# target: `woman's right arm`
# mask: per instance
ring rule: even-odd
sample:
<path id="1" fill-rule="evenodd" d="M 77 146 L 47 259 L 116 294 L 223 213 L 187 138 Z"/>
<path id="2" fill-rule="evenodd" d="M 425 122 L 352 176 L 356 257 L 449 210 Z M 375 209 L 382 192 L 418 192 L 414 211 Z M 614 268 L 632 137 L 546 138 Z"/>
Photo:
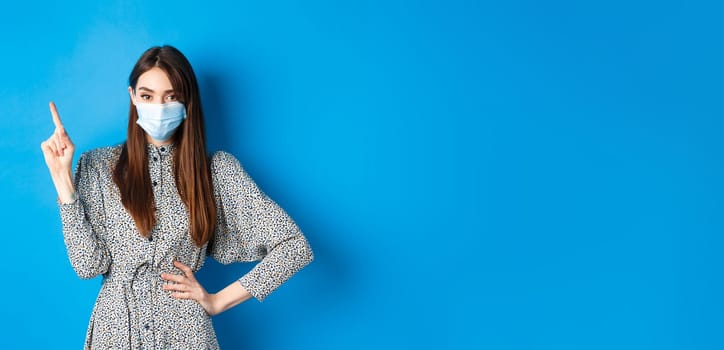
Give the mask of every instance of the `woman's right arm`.
<path id="1" fill-rule="evenodd" d="M 51 102 L 50 107 L 55 127 L 54 133 L 45 141 L 41 143 L 41 148 L 52 179 L 57 191 L 62 222 L 64 239 L 71 264 L 78 276 L 82 278 L 92 278 L 107 271 L 111 261 L 110 254 L 101 236 L 105 231 L 103 211 L 99 203 L 99 181 L 97 172 L 86 155 L 81 155 L 78 163 L 75 180 L 73 181 L 71 165 L 75 149 L 59 118 L 55 105 Z M 94 191 L 96 198 L 91 198 Z"/>

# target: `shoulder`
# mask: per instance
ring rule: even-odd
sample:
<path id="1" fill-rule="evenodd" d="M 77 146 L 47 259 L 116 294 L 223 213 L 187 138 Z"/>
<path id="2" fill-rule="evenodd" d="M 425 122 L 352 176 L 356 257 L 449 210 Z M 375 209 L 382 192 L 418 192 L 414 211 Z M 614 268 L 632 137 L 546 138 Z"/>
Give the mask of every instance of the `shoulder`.
<path id="1" fill-rule="evenodd" d="M 239 169 L 239 170 L 243 169 L 238 159 L 232 154 L 222 150 L 220 150 L 215 152 L 211 155 L 210 162 L 211 169 L 213 173 L 232 171 L 232 170 Z"/>
<path id="2" fill-rule="evenodd" d="M 236 157 L 230 153 L 223 151 L 216 151 L 211 155 L 210 164 L 211 174 L 213 183 L 220 186 L 237 185 L 250 188 L 254 187 L 254 182 L 250 176 Z"/>
<path id="3" fill-rule="evenodd" d="M 121 152 L 122 144 L 96 148 L 83 152 L 80 156 L 78 162 L 78 167 L 84 167 L 93 168 L 99 171 L 112 169 L 114 167 Z"/>

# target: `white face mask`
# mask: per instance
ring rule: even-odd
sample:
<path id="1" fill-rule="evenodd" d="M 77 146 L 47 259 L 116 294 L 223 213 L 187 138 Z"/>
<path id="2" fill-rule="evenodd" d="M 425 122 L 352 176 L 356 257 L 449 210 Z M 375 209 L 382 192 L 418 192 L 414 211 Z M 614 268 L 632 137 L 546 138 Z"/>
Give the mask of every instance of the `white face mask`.
<path id="1" fill-rule="evenodd" d="M 186 108 L 181 102 L 173 101 L 164 104 L 142 103 L 135 103 L 138 114 L 138 119 L 136 123 L 143 128 L 150 137 L 157 141 L 164 141 L 170 138 L 181 123 L 186 117 Z"/>

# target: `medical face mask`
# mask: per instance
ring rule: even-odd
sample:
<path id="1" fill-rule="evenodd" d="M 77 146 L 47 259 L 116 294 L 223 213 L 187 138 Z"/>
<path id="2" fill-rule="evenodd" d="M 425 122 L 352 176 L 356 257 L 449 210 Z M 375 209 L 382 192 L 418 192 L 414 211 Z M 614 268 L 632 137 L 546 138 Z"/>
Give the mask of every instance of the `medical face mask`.
<path id="1" fill-rule="evenodd" d="M 162 104 L 142 103 L 135 103 L 138 114 L 138 119 L 136 123 L 143 128 L 150 137 L 158 141 L 164 141 L 170 138 L 174 132 L 186 117 L 186 112 L 185 105 L 177 101 L 174 101 Z"/>

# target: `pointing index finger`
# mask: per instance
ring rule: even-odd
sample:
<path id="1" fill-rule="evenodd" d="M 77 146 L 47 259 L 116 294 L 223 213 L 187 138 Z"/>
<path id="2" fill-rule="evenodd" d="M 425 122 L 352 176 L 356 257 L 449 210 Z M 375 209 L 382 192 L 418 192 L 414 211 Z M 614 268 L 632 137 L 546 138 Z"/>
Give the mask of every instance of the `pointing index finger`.
<path id="1" fill-rule="evenodd" d="M 63 126 L 58 113 L 57 110 L 56 106 L 52 100 L 49 104 L 53 120 L 54 123 L 56 128 L 61 129 L 63 128 Z"/>

